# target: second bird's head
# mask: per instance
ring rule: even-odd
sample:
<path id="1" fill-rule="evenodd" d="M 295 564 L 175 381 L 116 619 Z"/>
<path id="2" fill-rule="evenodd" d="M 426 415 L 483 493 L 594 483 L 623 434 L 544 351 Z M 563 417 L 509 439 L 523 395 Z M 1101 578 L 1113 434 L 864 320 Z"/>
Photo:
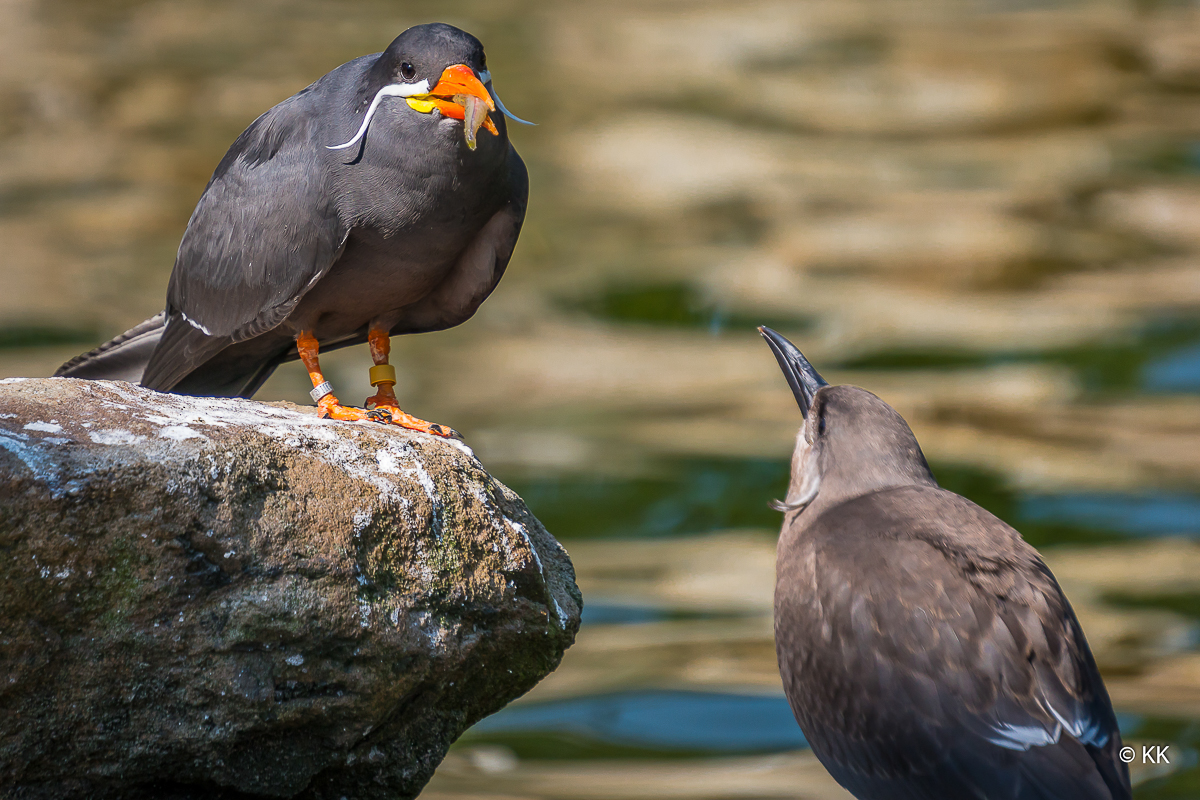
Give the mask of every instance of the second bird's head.
<path id="1" fill-rule="evenodd" d="M 894 486 L 936 485 L 922 452 L 910 428 L 901 416 L 884 401 L 866 390 L 850 385 L 830 386 L 790 341 L 770 328 L 760 327 L 760 331 L 777 359 L 804 418 L 797 436 L 787 497 L 775 507 L 785 511 L 800 511 L 810 506 L 820 498 L 824 507 L 873 491 Z"/>
<path id="2" fill-rule="evenodd" d="M 524 123 L 507 111 L 493 88 L 482 43 L 472 35 L 450 25 L 436 23 L 412 27 L 400 34 L 377 59 L 368 70 L 356 113 L 363 114 L 355 135 L 345 143 L 327 146 L 332 150 L 351 148 L 363 139 L 381 103 L 389 101 L 406 103 L 413 113 L 460 121 L 462 136 L 469 149 L 475 150 L 480 134 L 500 137 L 503 124 L 502 115 Z"/>

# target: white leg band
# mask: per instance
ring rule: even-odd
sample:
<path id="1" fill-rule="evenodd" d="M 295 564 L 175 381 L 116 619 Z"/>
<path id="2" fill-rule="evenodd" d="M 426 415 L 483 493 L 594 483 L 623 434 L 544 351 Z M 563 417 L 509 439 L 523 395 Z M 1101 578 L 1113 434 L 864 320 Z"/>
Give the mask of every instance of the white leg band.
<path id="1" fill-rule="evenodd" d="M 310 395 L 314 402 L 319 402 L 323 397 L 332 393 L 332 385 L 327 381 L 322 382 L 322 383 L 310 390 Z"/>

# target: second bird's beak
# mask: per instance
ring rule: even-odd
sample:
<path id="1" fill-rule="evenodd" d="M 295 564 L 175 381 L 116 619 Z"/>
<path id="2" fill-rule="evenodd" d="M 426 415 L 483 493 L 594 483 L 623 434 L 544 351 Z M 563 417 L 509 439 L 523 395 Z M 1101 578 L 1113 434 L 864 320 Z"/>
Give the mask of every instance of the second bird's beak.
<path id="1" fill-rule="evenodd" d="M 483 127 L 494 135 L 500 135 L 488 112 L 495 111 L 495 105 L 489 92 L 470 67 L 462 63 L 445 68 L 437 84 L 426 95 L 406 98 L 408 104 L 418 112 L 428 113 L 436 108 L 443 116 L 454 119 L 463 120 L 466 143 L 471 150 L 476 149 L 478 129 Z"/>
<path id="2" fill-rule="evenodd" d="M 811 365 L 798 348 L 783 336 L 769 328 L 761 326 L 759 330 L 774 354 L 794 395 L 802 414 L 806 416 L 817 391 L 828 384 Z"/>

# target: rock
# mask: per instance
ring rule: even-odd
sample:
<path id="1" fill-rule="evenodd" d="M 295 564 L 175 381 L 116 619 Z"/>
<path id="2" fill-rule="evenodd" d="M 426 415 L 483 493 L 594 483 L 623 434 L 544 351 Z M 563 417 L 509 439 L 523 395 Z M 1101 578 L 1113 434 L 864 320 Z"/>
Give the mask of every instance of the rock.
<path id="1" fill-rule="evenodd" d="M 464 444 L 371 423 L 343 423 L 253 401 L 166 396 L 124 383 L 50 379 L 0 380 L 0 795 L 6 798 L 409 798 L 417 795 L 450 745 L 468 726 L 522 694 L 555 668 L 578 628 L 581 602 L 569 557 L 511 491 L 490 477 Z"/>

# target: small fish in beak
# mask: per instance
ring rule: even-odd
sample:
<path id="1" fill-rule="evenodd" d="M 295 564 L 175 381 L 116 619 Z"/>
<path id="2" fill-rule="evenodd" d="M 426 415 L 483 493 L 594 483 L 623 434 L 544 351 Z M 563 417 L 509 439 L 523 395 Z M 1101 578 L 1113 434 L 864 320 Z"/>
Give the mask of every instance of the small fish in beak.
<path id="1" fill-rule="evenodd" d="M 494 135 L 499 135 L 498 130 L 487 114 L 496 108 L 490 94 L 471 68 L 462 63 L 445 68 L 438 83 L 429 91 L 428 99 L 409 98 L 408 103 L 413 109 L 427 113 L 436 107 L 445 117 L 464 121 L 464 136 L 470 150 L 476 149 L 478 129 L 482 126 Z"/>
<path id="2" fill-rule="evenodd" d="M 474 95 L 461 95 L 454 96 L 454 102 L 463 106 L 464 110 L 464 133 L 466 143 L 471 151 L 477 147 L 477 134 L 479 129 L 488 119 L 489 110 L 484 102 Z M 494 124 L 491 131 L 495 133 Z"/>

